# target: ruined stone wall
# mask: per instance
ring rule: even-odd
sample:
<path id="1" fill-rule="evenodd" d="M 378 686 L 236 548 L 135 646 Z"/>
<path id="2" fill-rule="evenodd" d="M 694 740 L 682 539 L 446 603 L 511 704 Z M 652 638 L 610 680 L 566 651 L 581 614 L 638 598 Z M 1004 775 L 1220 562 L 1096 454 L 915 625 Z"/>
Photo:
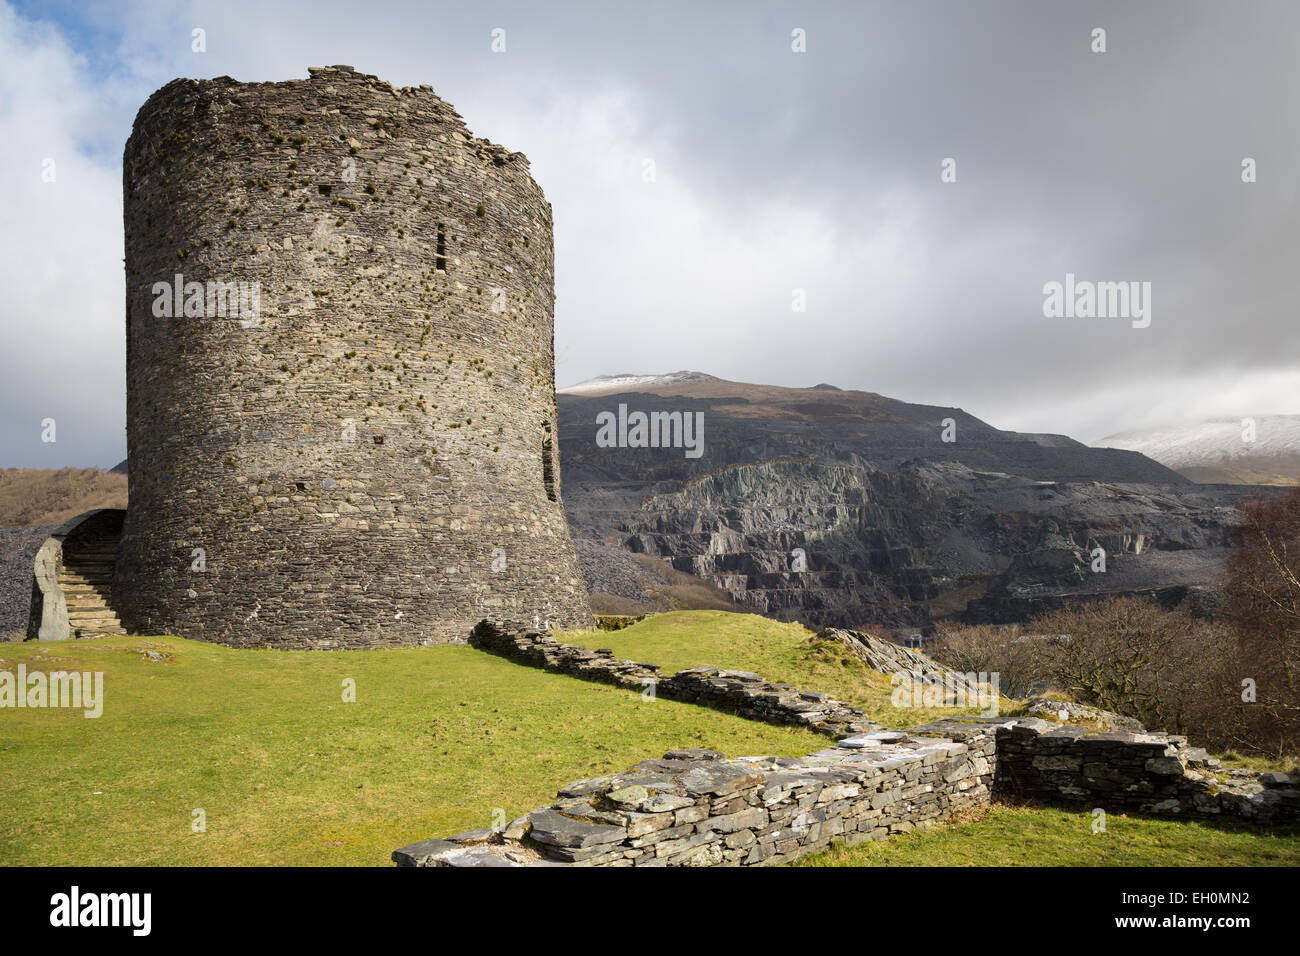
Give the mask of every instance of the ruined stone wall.
<path id="1" fill-rule="evenodd" d="M 659 665 L 617 659 L 610 649 L 591 649 L 558 642 L 550 633 L 515 622 L 486 619 L 474 627 L 468 642 L 471 646 L 556 672 L 651 693 L 655 696 L 700 705 L 771 724 L 796 726 L 832 737 L 881 729 L 879 725 L 857 709 L 824 693 L 799 689 L 788 684 L 767 682 L 757 673 L 706 666 L 688 668 L 667 676 L 659 675 Z"/>
<path id="2" fill-rule="evenodd" d="M 138 114 L 124 157 L 127 308 L 129 507 L 113 584 L 127 628 L 230 643 L 325 648 L 459 640 L 483 616 L 502 613 L 582 627 L 592 621 L 562 509 L 554 406 L 552 213 L 523 156 L 472 136 L 454 110 L 427 87 L 400 89 L 345 67 L 312 69 L 308 80 L 245 84 L 226 78 L 173 81 L 153 95 Z M 257 283 L 259 302 L 220 314 L 224 296 L 186 293 L 178 315 L 158 316 L 159 292 L 179 274 L 185 283 Z"/>
<path id="3" fill-rule="evenodd" d="M 624 773 L 575 783 L 561 790 L 555 805 L 537 810 L 496 831 L 474 831 L 443 840 L 429 840 L 394 851 L 393 859 L 400 866 L 452 866 L 566 864 L 593 866 L 734 866 L 784 863 L 828 847 L 833 839 L 850 845 L 933 826 L 959 810 L 989 802 L 994 738 L 984 733 L 962 742 L 892 732 L 847 737 L 834 746 L 801 758 L 746 757 L 728 760 L 708 750 L 673 751 Z"/>
<path id="4" fill-rule="evenodd" d="M 987 804 L 996 796 L 1166 816 L 1228 817 L 1256 823 L 1293 823 L 1300 815 L 1299 780 L 1288 774 L 1221 769 L 1218 762 L 1180 736 L 1136 731 L 1103 731 L 1031 717 L 952 717 L 900 731 L 882 729 L 859 711 L 826 695 L 765 682 L 759 675 L 700 666 L 660 678 L 657 665 L 618 659 L 609 651 L 559 643 L 549 634 L 509 622 L 485 620 L 473 630 L 470 644 L 530 665 L 631 689 L 654 686 L 657 694 L 767 722 L 795 724 L 835 738 L 835 745 L 801 758 L 743 757 L 727 760 L 718 752 L 696 749 L 674 751 L 615 775 L 576 782 L 560 790 L 557 801 L 503 826 L 422 841 L 392 852 L 398 866 L 703 866 L 783 863 L 825 849 L 833 840 L 849 845 L 934 826 L 964 808 Z M 1117 717 L 1094 709 L 1089 716 Z"/>
<path id="5" fill-rule="evenodd" d="M 1289 774 L 1225 768 L 1201 748 L 1190 747 L 1184 736 L 1126 731 L 1097 732 L 1078 725 L 1060 725 L 1037 718 L 1023 718 L 997 729 L 997 791 L 1003 794 L 1050 803 L 1066 803 L 1113 811 L 1134 811 L 1145 814 L 1209 818 L 1234 818 L 1265 823 L 1300 820 L 1300 782 Z"/>

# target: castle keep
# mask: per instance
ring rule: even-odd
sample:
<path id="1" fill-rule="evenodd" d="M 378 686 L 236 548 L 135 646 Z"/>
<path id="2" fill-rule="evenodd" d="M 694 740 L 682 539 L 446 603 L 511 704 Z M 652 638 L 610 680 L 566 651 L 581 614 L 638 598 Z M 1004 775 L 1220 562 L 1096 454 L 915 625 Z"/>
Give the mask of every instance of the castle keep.
<path id="1" fill-rule="evenodd" d="M 244 645 L 339 648 L 461 640 L 487 614 L 508 614 L 561 626 L 587 625 L 591 614 L 561 505 L 553 369 L 553 256 L 551 211 L 523 156 L 472 136 L 456 112 L 428 88 L 397 88 L 344 66 L 310 70 L 310 79 L 275 83 L 175 80 L 156 92 L 140 110 L 124 155 L 129 503 L 113 573 L 113 601 L 126 629 Z"/>

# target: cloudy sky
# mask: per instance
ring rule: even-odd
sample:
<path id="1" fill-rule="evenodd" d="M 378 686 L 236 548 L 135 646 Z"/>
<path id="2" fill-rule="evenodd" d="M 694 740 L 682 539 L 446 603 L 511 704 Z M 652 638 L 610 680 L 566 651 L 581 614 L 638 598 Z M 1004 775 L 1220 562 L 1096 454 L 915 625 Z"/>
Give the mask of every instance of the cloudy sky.
<path id="1" fill-rule="evenodd" d="M 1300 412 L 1300 329 L 1296 301 L 1300 164 L 1300 3 L 1279 2 L 833 2 L 355 2 L 0 1 L 0 172 L 7 189 L 0 216 L 1 466 L 111 465 L 125 457 L 121 155 L 135 112 L 152 91 L 176 76 L 276 80 L 306 76 L 307 66 L 347 63 L 398 85 L 432 84 L 478 134 L 525 153 L 554 208 L 557 273 L 556 338 L 559 386 L 603 374 L 700 370 L 731 379 L 796 386 L 827 382 L 913 401 L 958 406 L 1004 429 L 1063 432 L 1089 442 L 1113 432 L 1213 416 Z M 1151 283 L 1150 327 L 1122 318 L 1045 318 L 1043 285 L 1066 278 Z M 43 419 L 57 421 L 57 442 L 41 442 Z M 1257 182 L 1242 182 L 1243 159 L 1254 159 Z M 956 182 L 941 181 L 941 164 L 955 159 Z M 206 31 L 206 52 L 192 51 L 194 29 Z M 493 30 L 505 30 L 505 52 L 492 52 Z M 1105 53 L 1093 52 L 1095 28 L 1105 29 Z M 804 30 L 806 52 L 795 52 L 792 31 Z"/>

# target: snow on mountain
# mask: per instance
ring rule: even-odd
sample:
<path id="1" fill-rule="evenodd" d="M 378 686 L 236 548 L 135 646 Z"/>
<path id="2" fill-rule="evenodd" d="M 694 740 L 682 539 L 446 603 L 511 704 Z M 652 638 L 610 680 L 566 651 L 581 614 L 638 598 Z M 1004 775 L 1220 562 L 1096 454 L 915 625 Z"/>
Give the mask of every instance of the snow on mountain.
<path id="1" fill-rule="evenodd" d="M 680 371 L 658 375 L 641 375 L 623 374 L 598 377 L 557 390 L 558 394 L 591 395 L 603 393 L 634 390 L 638 388 L 653 387 L 692 381 L 718 381 L 716 377 L 704 373 L 692 371 Z"/>
<path id="2" fill-rule="evenodd" d="M 1120 432 L 1097 441 L 1094 446 L 1125 449 L 1139 452 L 1198 481 L 1274 481 L 1300 478 L 1297 466 L 1300 461 L 1300 415 L 1261 415 L 1248 418 L 1216 419 L 1158 428 Z"/>

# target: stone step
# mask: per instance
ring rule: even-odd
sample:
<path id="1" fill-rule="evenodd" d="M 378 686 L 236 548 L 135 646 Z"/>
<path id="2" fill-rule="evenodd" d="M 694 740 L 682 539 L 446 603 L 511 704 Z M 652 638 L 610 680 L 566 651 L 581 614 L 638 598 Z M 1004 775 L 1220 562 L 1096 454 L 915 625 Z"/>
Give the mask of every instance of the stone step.
<path id="1" fill-rule="evenodd" d="M 72 574 L 64 572 L 58 575 L 57 579 L 60 585 L 65 584 L 75 585 L 78 584 L 97 584 L 101 583 L 106 584 L 111 583 L 112 579 L 112 575 L 98 575 Z"/>
<path id="2" fill-rule="evenodd" d="M 86 594 L 91 593 L 106 596 L 111 595 L 111 582 L 92 582 L 84 581 L 58 581 L 59 587 L 66 594 Z"/>
<path id="3" fill-rule="evenodd" d="M 98 533 L 76 538 L 65 546 L 56 576 L 57 583 L 63 594 L 70 628 L 78 637 L 126 634 L 112 603 L 112 586 L 120 537 L 115 533 Z"/>
<path id="4" fill-rule="evenodd" d="M 93 595 L 107 598 L 111 592 L 109 588 L 84 582 L 61 582 L 60 587 L 66 596 L 83 595 Z"/>
<path id="5" fill-rule="evenodd" d="M 120 620 L 115 614 L 82 615 L 69 615 L 69 623 L 71 627 L 120 627 Z"/>
<path id="6" fill-rule="evenodd" d="M 68 608 L 69 617 L 88 617 L 108 615 L 116 616 L 116 612 L 111 606 L 101 603 L 90 605 L 70 605 Z"/>
<path id="7" fill-rule="evenodd" d="M 65 602 L 68 609 L 91 607 L 104 607 L 109 605 L 108 597 L 98 592 L 82 592 L 70 595 L 65 592 Z"/>

